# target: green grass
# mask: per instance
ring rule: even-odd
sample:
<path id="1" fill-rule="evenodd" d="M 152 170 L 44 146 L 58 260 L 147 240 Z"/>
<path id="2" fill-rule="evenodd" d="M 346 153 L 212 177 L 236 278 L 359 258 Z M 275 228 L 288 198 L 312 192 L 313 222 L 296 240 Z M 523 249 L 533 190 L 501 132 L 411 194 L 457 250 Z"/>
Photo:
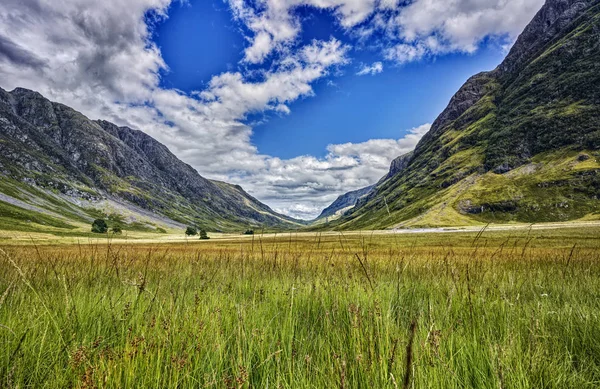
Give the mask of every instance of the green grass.
<path id="1" fill-rule="evenodd" d="M 0 253 L 0 387 L 171 388 L 522 388 L 597 388 L 600 381 L 600 228 L 416 235 L 283 235 L 279 238 L 255 237 L 237 241 L 215 241 L 165 245 L 119 245 L 5 246 Z"/>
<path id="2" fill-rule="evenodd" d="M 72 229 L 77 228 L 62 220 L 48 215 L 18 207 L 0 200 L 0 229 L 23 231 L 36 231 L 42 228 L 53 227 L 67 229 Z"/>

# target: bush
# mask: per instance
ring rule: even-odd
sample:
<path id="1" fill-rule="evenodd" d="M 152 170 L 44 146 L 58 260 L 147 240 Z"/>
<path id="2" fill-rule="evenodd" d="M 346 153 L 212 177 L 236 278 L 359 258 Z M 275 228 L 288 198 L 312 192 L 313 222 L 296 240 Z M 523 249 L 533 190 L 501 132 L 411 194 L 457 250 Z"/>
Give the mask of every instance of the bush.
<path id="1" fill-rule="evenodd" d="M 111 230 L 112 233 L 118 235 L 122 234 L 122 230 L 120 226 L 114 226 Z"/>
<path id="2" fill-rule="evenodd" d="M 102 234 L 107 232 L 108 230 L 108 226 L 105 220 L 103 219 L 96 219 L 92 224 L 92 230 L 91 228 L 92 233 L 100 233 Z"/>
<path id="3" fill-rule="evenodd" d="M 198 232 L 196 228 L 191 226 L 188 226 L 185 232 L 186 235 L 189 236 L 194 236 L 198 234 Z"/>
<path id="4" fill-rule="evenodd" d="M 247 230 L 243 233 L 246 235 L 253 235 L 254 233 L 254 231 L 250 229 L 248 230 Z"/>
<path id="5" fill-rule="evenodd" d="M 208 236 L 206 231 L 204 230 L 200 230 L 200 238 L 201 240 L 205 240 L 210 239 Z"/>

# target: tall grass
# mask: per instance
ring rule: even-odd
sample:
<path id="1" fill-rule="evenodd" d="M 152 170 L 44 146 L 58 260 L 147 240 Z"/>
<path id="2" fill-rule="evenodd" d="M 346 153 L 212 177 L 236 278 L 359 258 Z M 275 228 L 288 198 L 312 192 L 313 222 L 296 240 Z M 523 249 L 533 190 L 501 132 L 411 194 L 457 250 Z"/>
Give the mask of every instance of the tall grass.
<path id="1" fill-rule="evenodd" d="M 0 387 L 163 388 L 543 388 L 598 388 L 600 379 L 600 229 L 584 231 L 542 231 L 518 234 L 498 233 L 407 236 L 320 236 L 297 238 L 292 235 L 269 239 L 258 236 L 237 242 L 217 242 L 170 245 L 91 245 L 4 247 L 0 253 Z"/>

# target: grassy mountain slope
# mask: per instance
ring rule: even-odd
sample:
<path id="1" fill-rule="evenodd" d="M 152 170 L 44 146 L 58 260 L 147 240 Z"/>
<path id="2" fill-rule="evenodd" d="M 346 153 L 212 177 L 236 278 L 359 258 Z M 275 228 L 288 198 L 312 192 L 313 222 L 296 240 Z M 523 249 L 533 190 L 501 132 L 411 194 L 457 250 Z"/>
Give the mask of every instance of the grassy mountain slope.
<path id="1" fill-rule="evenodd" d="M 341 229 L 384 228 L 403 226 L 434 226 L 517 221 L 522 222 L 561 221 L 585 218 L 600 218 L 600 8 L 599 1 L 548 0 L 520 37 L 503 63 L 496 70 L 476 75 L 466 82 L 420 142 L 401 171 L 379 183 L 375 189 L 342 217 L 328 226 Z"/>
<path id="2" fill-rule="evenodd" d="M 94 217 L 111 215 L 131 228 L 153 230 L 160 226 L 179 227 L 185 224 L 196 224 L 213 231 L 241 230 L 248 227 L 287 228 L 298 226 L 298 222 L 275 212 L 246 193 L 241 187 L 203 178 L 190 166 L 180 161 L 164 146 L 143 132 L 101 121 L 92 121 L 69 107 L 51 102 L 36 92 L 18 88 L 9 93 L 0 88 L 0 228 L 24 229 L 73 228 L 79 223 L 89 223 Z"/>

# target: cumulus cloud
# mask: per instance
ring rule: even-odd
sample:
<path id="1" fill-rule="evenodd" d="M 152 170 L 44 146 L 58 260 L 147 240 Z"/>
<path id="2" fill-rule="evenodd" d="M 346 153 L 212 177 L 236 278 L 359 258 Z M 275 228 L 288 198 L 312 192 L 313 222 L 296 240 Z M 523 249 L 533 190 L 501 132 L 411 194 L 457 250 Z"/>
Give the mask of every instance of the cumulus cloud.
<path id="1" fill-rule="evenodd" d="M 238 177 L 244 180 L 245 185 L 251 187 L 259 198 L 264 199 L 277 210 L 298 217 L 310 219 L 315 217 L 341 194 L 374 184 L 388 172 L 392 160 L 414 149 L 420 139 L 432 126 L 428 123 L 407 131 L 406 135 L 399 139 L 374 139 L 359 143 L 334 144 L 327 146 L 327 155 L 323 158 L 304 156 L 286 160 L 275 158 L 268 158 L 264 167 L 250 176 Z"/>
<path id="2" fill-rule="evenodd" d="M 478 1 L 468 0 L 417 0 L 404 7 L 393 17 L 389 21 L 396 33 L 407 42 L 420 42 L 435 36 L 447 50 L 454 50 L 468 52 L 475 51 L 479 42 L 485 37 L 493 35 L 507 35 L 512 38 L 519 34 L 543 4 L 545 0 L 482 0 Z"/>
<path id="3" fill-rule="evenodd" d="M 328 10 L 334 13 L 340 25 L 345 29 L 349 29 L 365 21 L 372 13 L 376 6 L 376 0 L 266 0 L 255 2 L 244 0 L 228 0 L 235 17 L 244 24 L 254 34 L 248 38 L 250 44 L 245 51 L 245 61 L 252 63 L 261 63 L 274 51 L 280 51 L 290 46 L 298 37 L 302 29 L 301 19 L 294 11 L 300 7 L 311 7 L 322 10 Z"/>
<path id="4" fill-rule="evenodd" d="M 70 105 L 93 118 L 102 118 L 143 130 L 169 146 L 173 152 L 204 174 L 225 179 L 229 171 L 262 168 L 265 160 L 250 143 L 251 128 L 242 122 L 249 113 L 266 111 L 289 112 L 288 104 L 299 98 L 314 93 L 310 84 L 326 75 L 333 67 L 345 64 L 347 47 L 335 39 L 313 42 L 283 57 L 273 66 L 251 82 L 241 72 L 229 72 L 214 76 L 205 90 L 198 92 L 195 98 L 175 90 L 159 88 L 159 71 L 167 68 L 158 49 L 151 43 L 146 18 L 149 13 L 158 18 L 165 17 L 170 0 L 132 0 L 123 5 L 120 1 L 71 0 L 56 3 L 42 0 L 7 0 L 0 4 L 0 36 L 10 36 L 12 41 L 2 40 L 0 60 L 0 79 L 3 87 L 10 89 L 19 86 L 37 90 L 50 98 Z"/>
<path id="5" fill-rule="evenodd" d="M 387 41 L 384 58 L 402 63 L 421 59 L 426 56 L 450 52 L 473 53 L 483 39 L 490 36 L 502 37 L 513 40 L 543 4 L 544 0 L 414 0 L 410 2 L 397 0 L 266 0 L 256 2 L 245 0 L 228 0 L 236 18 L 250 30 L 249 45 L 245 51 L 245 61 L 252 63 L 261 63 L 273 52 L 288 49 L 298 38 L 302 30 L 302 22 L 295 10 L 301 6 L 333 12 L 340 27 L 364 40 L 376 32 L 382 32 Z"/>
<path id="6" fill-rule="evenodd" d="M 376 62 L 371 65 L 367 65 L 363 64 L 361 68 L 356 74 L 360 76 L 365 75 L 375 75 L 381 73 L 383 70 L 383 66 L 382 62 Z"/>

